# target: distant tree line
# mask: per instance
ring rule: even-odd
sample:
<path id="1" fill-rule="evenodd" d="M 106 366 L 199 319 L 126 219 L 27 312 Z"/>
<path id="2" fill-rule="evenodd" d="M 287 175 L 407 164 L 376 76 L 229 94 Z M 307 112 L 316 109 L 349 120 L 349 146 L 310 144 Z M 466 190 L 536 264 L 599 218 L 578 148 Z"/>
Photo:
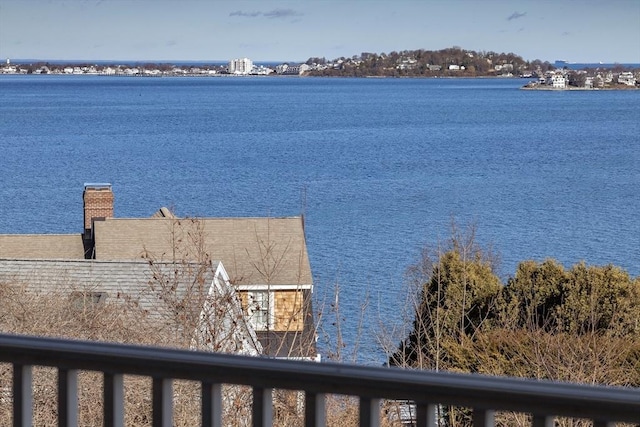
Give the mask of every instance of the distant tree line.
<path id="1" fill-rule="evenodd" d="M 457 76 L 461 77 L 492 76 L 507 74 L 518 76 L 533 73 L 537 71 L 542 73 L 555 68 L 552 64 L 538 60 L 527 62 L 520 56 L 513 53 L 499 53 L 491 51 L 476 51 L 466 50 L 459 47 L 453 47 L 434 51 L 421 49 L 377 54 L 366 52 L 348 58 L 342 57 L 329 61 L 324 58 L 311 57 L 305 62 L 309 65 L 319 65 L 310 71 L 307 75 L 360 77 L 365 76 L 415 77 L 420 76 Z"/>

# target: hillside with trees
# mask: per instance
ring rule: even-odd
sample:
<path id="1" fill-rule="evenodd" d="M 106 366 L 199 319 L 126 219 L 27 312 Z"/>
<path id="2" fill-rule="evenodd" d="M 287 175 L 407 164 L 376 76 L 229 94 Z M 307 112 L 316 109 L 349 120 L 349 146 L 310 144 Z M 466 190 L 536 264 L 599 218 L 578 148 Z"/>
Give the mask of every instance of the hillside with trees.
<path id="1" fill-rule="evenodd" d="M 313 76 L 386 77 L 433 77 L 437 76 L 450 77 L 509 76 L 530 76 L 536 73 L 543 73 L 554 68 L 552 64 L 538 60 L 527 62 L 520 56 L 513 53 L 499 53 L 491 51 L 479 51 L 466 50 L 459 47 L 453 47 L 434 51 L 419 49 L 377 54 L 366 52 L 347 58 L 343 57 L 328 61 L 324 58 L 309 58 L 306 63 L 311 68 L 306 74 Z"/>

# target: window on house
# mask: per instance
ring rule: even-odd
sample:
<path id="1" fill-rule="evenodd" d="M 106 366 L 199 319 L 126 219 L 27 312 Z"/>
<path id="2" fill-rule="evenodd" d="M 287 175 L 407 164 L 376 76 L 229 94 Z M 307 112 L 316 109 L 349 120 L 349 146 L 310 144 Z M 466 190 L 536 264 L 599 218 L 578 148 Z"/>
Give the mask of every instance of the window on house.
<path id="1" fill-rule="evenodd" d="M 262 331 L 270 329 L 270 314 L 272 311 L 270 308 L 272 298 L 269 298 L 269 292 L 265 291 L 249 291 L 247 294 L 247 313 L 250 325 L 257 331 Z"/>

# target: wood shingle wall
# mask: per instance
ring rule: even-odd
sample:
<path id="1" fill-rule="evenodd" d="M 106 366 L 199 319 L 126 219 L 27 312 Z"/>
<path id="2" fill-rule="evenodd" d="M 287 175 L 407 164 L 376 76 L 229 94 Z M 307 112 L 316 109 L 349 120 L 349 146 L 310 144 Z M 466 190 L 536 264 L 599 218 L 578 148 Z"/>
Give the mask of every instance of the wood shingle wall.
<path id="1" fill-rule="evenodd" d="M 303 294 L 301 290 L 280 290 L 274 293 L 275 318 L 274 331 L 302 331 L 304 318 L 303 313 Z"/>

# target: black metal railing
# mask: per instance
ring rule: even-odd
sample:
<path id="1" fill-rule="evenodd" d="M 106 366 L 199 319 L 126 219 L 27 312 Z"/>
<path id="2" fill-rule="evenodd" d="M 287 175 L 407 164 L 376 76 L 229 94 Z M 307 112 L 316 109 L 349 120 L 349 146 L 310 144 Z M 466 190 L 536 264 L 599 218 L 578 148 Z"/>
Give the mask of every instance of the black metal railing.
<path id="1" fill-rule="evenodd" d="M 252 422 L 254 426 L 272 426 L 272 389 L 296 390 L 305 392 L 305 426 L 325 426 L 325 394 L 340 394 L 360 397 L 360 426 L 379 426 L 381 417 L 380 404 L 382 398 L 415 402 L 418 426 L 436 426 L 435 411 L 439 405 L 454 405 L 472 408 L 474 426 L 493 426 L 495 411 L 514 411 L 532 414 L 533 426 L 553 426 L 556 416 L 592 419 L 594 427 L 613 426 L 615 422 L 640 423 L 640 389 L 594 386 L 464 374 L 441 373 L 378 367 L 282 360 L 140 346 L 0 334 L 0 362 L 13 364 L 12 406 L 14 426 L 32 426 L 32 366 L 46 366 L 58 368 L 58 425 L 78 425 L 77 375 L 80 370 L 103 372 L 104 422 L 105 426 L 124 426 L 123 375 L 140 375 L 152 378 L 153 426 L 171 426 L 173 402 L 172 381 L 180 379 L 198 381 L 202 386 L 202 426 L 220 426 L 222 422 L 222 383 L 250 386 L 253 390 Z"/>

